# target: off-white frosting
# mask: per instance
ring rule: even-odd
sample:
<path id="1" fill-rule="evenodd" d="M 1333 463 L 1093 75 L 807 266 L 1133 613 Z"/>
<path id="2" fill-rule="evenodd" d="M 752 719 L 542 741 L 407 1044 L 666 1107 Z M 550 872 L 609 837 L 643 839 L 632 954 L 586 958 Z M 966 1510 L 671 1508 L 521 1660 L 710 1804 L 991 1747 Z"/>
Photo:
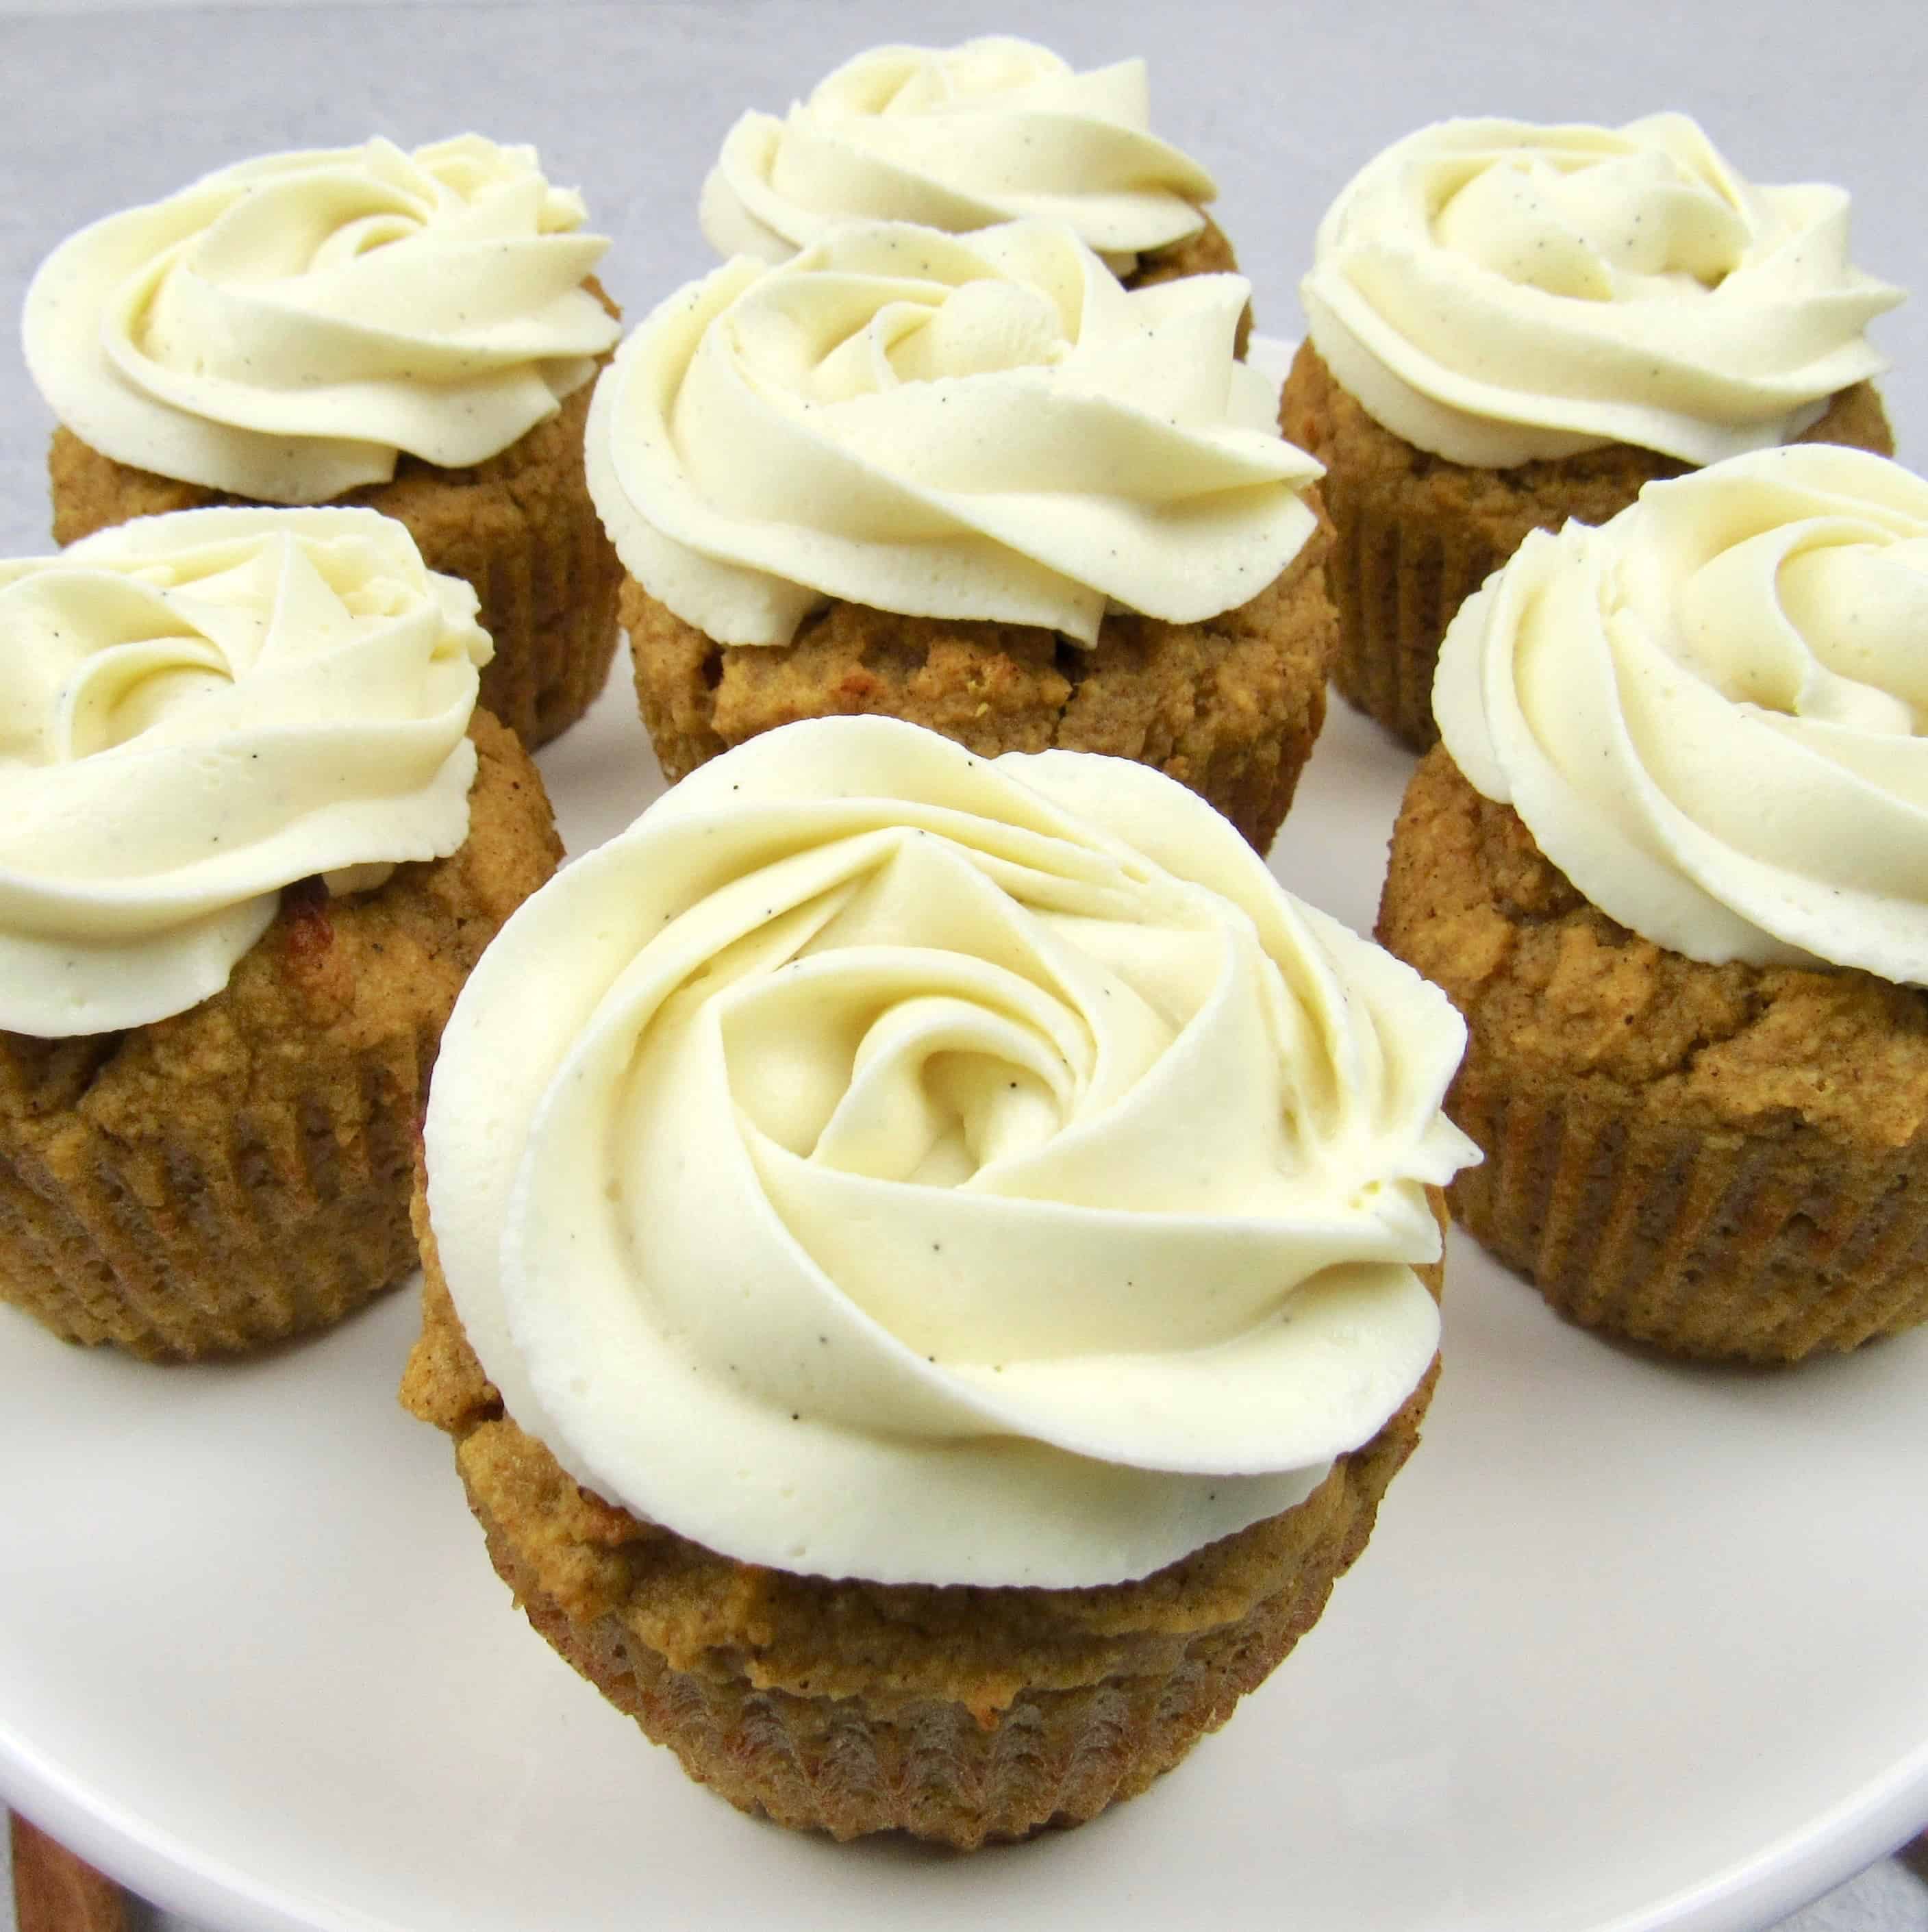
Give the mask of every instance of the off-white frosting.
<path id="1" fill-rule="evenodd" d="M 0 1028 L 46 1038 L 140 1025 L 186 1010 L 216 992 L 273 918 L 283 885 L 332 873 L 344 890 L 376 877 L 359 868 L 447 855 L 466 838 L 475 752 L 465 734 L 490 646 L 467 584 L 427 571 L 405 527 L 368 511 L 214 509 L 133 520 L 44 558 L 0 562 Z"/>
<path id="2" fill-rule="evenodd" d="M 400 451 L 449 468 L 478 464 L 512 444 L 589 378 L 619 328 L 583 284 L 607 248 L 605 238 L 576 232 L 586 217 L 580 196 L 546 182 L 532 148 L 503 147 L 470 134 L 406 152 L 379 137 L 359 148 L 269 155 L 215 172 L 163 201 L 107 217 L 67 240 L 44 262 L 29 289 L 22 325 L 25 352 L 33 377 L 61 421 L 89 446 L 126 464 L 263 502 L 312 504 L 391 477 Z"/>
<path id="3" fill-rule="evenodd" d="M 904 220 L 960 234 L 1026 216 L 1063 220 L 1121 274 L 1135 266 L 1138 256 L 1198 232 L 1216 184 L 1195 161 L 1149 132 L 1149 95 L 1144 62 L 1135 58 L 1081 75 L 1050 50 L 1020 39 L 993 35 L 945 49 L 892 44 L 864 52 L 832 72 L 783 119 L 752 111 L 732 127 L 703 191 L 700 214 L 705 236 L 720 252 L 781 262 L 846 219 Z"/>
<path id="4" fill-rule="evenodd" d="M 1637 934 L 1699 961 L 1858 966 L 1898 982 L 1928 984 L 1928 483 L 1889 460 L 1846 448 L 1812 445 L 1753 453 L 1645 489 L 1637 502 L 1602 526 L 1535 533 L 1455 618 L 1439 656 L 1434 704 L 1447 749 L 1482 794 L 1514 806 L 1543 850 L 1592 903 Z"/>
<path id="5" fill-rule="evenodd" d="M 595 393 L 586 437 L 589 489 L 628 572 L 675 614 L 726 644 L 784 644 L 808 612 L 833 597 L 901 614 L 1026 622 L 1091 643 L 1109 602 L 1174 622 L 1195 622 L 1249 601 L 1276 577 L 1315 526 L 1300 494 L 1321 466 L 1278 435 L 1271 386 L 1232 354 L 1248 285 L 1237 276 L 1199 276 L 1129 293 L 1063 224 L 1027 220 L 956 238 L 907 224 L 852 224 L 774 269 L 742 258 L 672 296 L 625 342 Z"/>
<path id="6" fill-rule="evenodd" d="M 1441 1251 L 1425 1191 L 1477 1154 L 1438 1111 L 1465 1036 L 1445 998 L 1392 958 L 1286 894 L 1224 820 L 1162 774 L 1123 761 L 1063 752 L 982 760 L 930 732 L 889 718 L 830 718 L 769 733 L 700 767 L 616 839 L 567 869 L 513 916 L 466 987 L 442 1044 L 426 1124 L 429 1211 L 463 1327 L 511 1414 L 596 1492 L 739 1560 L 882 1581 L 1080 1585 L 1138 1576 L 1305 1497 L 1337 1455 L 1369 1440 L 1417 1384 L 1435 1352 L 1437 1310 L 1411 1268 Z"/>
<path id="7" fill-rule="evenodd" d="M 1417 446 L 1461 464 L 1503 466 L 1621 442 L 1699 464 L 1789 440 L 1816 419 L 1832 395 L 1888 367 L 1862 334 L 1870 320 L 1902 300 L 1901 292 L 1853 268 L 1849 260 L 1849 197 L 1831 186 L 1750 186 L 1687 117 L 1669 112 L 1612 129 L 1486 120 L 1452 121 L 1417 131 L 1378 155 L 1345 188 L 1320 226 L 1313 268 L 1301 286 L 1312 342 L 1341 384 L 1382 424 Z"/>

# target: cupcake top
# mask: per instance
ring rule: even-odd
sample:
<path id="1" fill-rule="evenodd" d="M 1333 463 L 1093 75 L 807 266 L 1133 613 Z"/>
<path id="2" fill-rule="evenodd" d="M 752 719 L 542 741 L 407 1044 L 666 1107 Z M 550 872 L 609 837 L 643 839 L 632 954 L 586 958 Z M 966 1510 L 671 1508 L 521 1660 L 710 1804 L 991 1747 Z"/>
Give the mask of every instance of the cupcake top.
<path id="1" fill-rule="evenodd" d="M 1848 196 L 1831 186 L 1754 187 L 1740 177 L 1689 118 L 1669 112 L 1613 128 L 1456 120 L 1419 130 L 1377 156 L 1342 191 L 1319 227 L 1313 268 L 1301 286 L 1311 341 L 1340 383 L 1384 426 L 1421 448 L 1464 464 L 1501 467 L 1624 442 L 1699 464 L 1792 439 L 1819 417 L 1831 397 L 1888 366 L 1862 332 L 1903 295 L 1850 265 Z"/>
<path id="2" fill-rule="evenodd" d="M 403 526 L 366 510 L 209 509 L 133 520 L 48 557 L 0 562 L 0 1028 L 46 1039 L 134 1027 L 181 1012 L 216 992 L 274 916 L 282 886 L 319 874 L 343 891 L 376 883 L 394 862 L 446 856 L 465 839 L 476 753 L 465 734 L 490 646 L 467 584 L 427 571 Z"/>
<path id="3" fill-rule="evenodd" d="M 1139 254 L 1177 242 L 1204 227 L 1200 205 L 1216 197 L 1215 182 L 1195 161 L 1150 134 L 1145 63 L 1135 58 L 1081 75 L 1051 50 L 1018 38 L 986 36 L 947 50 L 892 44 L 864 52 L 832 72 L 784 118 L 748 112 L 733 126 L 703 190 L 700 214 L 704 236 L 723 254 L 749 254 L 780 262 L 847 219 L 904 220 L 961 234 L 1026 216 L 1064 220 L 1120 274 L 1135 268 Z"/>
<path id="4" fill-rule="evenodd" d="M 1434 706 L 1447 750 L 1476 789 L 1517 811 L 1543 851 L 1599 909 L 1645 938 L 1699 962 L 1856 967 L 1900 983 L 1928 983 L 1928 482 L 1888 460 L 1844 447 L 1805 445 L 1753 453 L 1645 489 L 1637 502 L 1602 526 L 1537 532 L 1459 613 L 1441 649 Z"/>
<path id="5" fill-rule="evenodd" d="M 1174 622 L 1194 622 L 1247 602 L 1272 581 L 1316 526 L 1301 493 L 1321 466 L 1279 436 L 1271 386 L 1232 353 L 1249 285 L 1236 275 L 1197 276 L 1132 292 L 1062 224 L 1027 220 L 955 238 L 907 224 L 850 224 L 775 269 L 740 259 L 670 296 L 625 341 L 595 391 L 587 430 L 586 479 L 604 524 L 628 572 L 674 614 L 725 644 L 785 644 L 806 614 L 832 597 L 909 615 L 1024 622 L 1091 644 L 1109 603 Z"/>
<path id="6" fill-rule="evenodd" d="M 586 216 L 580 196 L 544 180 L 535 152 L 467 135 L 405 152 L 380 137 L 357 148 L 270 155 L 217 171 L 167 199 L 97 221 L 60 244 L 34 278 L 22 319 L 25 352 L 33 378 L 62 422 L 88 444 L 120 463 L 265 502 L 311 504 L 392 476 L 399 452 L 449 468 L 476 464 L 511 445 L 589 379 L 620 329 L 585 283 L 607 247 L 606 238 L 577 232 Z"/>
<path id="7" fill-rule="evenodd" d="M 443 1270 L 469 1340 L 513 1418 L 605 1498 L 740 1561 L 880 1582 L 1083 1586 L 1138 1576 L 1305 1498 L 1336 1456 L 1369 1440 L 1421 1379 L 1436 1347 L 1436 1306 L 1412 1268 L 1441 1252 L 1426 1190 L 1477 1155 L 1439 1110 L 1465 1037 L 1445 998 L 1390 956 L 1286 894 L 1225 820 L 1171 780 L 1132 763 L 1066 752 L 982 760 L 912 724 L 868 718 L 810 721 L 763 735 L 700 768 L 620 836 L 560 874 L 512 918 L 466 986 L 442 1044 L 425 1127 L 428 1203 Z"/>

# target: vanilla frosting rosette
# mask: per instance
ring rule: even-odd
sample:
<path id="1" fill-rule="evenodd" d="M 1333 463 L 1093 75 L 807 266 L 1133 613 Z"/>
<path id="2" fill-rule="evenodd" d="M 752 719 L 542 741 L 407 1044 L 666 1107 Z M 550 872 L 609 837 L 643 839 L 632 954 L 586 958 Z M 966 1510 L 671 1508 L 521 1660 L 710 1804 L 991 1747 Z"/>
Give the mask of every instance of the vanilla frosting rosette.
<path id="1" fill-rule="evenodd" d="M 1428 1196 L 1472 1154 L 1438 1110 L 1464 1037 L 1444 998 L 1379 950 L 1285 894 L 1225 822 L 1172 781 L 1129 762 L 1058 752 L 985 760 L 897 720 L 839 718 L 801 724 L 756 739 L 695 772 L 622 836 L 562 873 L 511 920 L 466 986 L 444 1040 L 425 1128 L 430 1220 L 463 1327 L 511 1417 L 590 1490 L 739 1561 L 880 1582 L 1089 1584 L 1138 1576 L 1306 1497 L 1336 1457 L 1369 1439 L 1418 1384 L 1435 1353 L 1436 1305 L 1412 1270 L 1441 1252 Z"/>
<path id="2" fill-rule="evenodd" d="M 1082 74 L 1048 49 L 1018 38 L 990 35 L 946 49 L 893 44 L 869 50 L 835 69 L 784 118 L 748 112 L 732 128 L 703 188 L 700 212 L 704 235 L 720 252 L 781 262 L 847 219 L 904 220 L 961 234 L 1027 216 L 1063 220 L 1121 274 L 1136 267 L 1139 256 L 1196 234 L 1205 224 L 1199 207 L 1216 196 L 1216 182 L 1195 160 L 1149 132 L 1149 94 L 1144 62 L 1134 58 Z"/>
<path id="3" fill-rule="evenodd" d="M 1111 604 L 1180 623 L 1213 616 L 1256 595 L 1297 554 L 1316 525 L 1301 494 L 1320 466 L 1278 436 L 1270 386 L 1231 352 L 1248 284 L 1236 276 L 1201 276 L 1129 292 L 1062 224 L 1024 220 L 958 239 L 906 224 L 853 224 L 772 270 L 740 259 L 667 299 L 625 343 L 596 390 L 588 430 L 587 479 L 603 521 L 630 574 L 675 615 L 724 644 L 784 644 L 808 612 L 833 597 L 901 614 L 1038 625 L 1088 645 Z"/>
<path id="4" fill-rule="evenodd" d="M 1893 462 L 1847 448 L 1811 445 L 1753 453 L 1644 490 L 1637 503 L 1603 526 L 1530 536 L 1510 566 L 1464 606 L 1441 648 L 1435 701 L 1443 740 L 1462 773 L 1487 797 L 1513 806 L 1540 848 L 1594 905 L 1642 936 L 1699 962 L 1856 967 L 1899 983 L 1928 984 L 1928 484 Z"/>
<path id="5" fill-rule="evenodd" d="M 1420 130 L 1384 151 L 1344 189 L 1320 226 L 1313 268 L 1301 286 L 1313 346 L 1342 385 L 1384 427 L 1418 447 L 1462 464 L 1503 467 L 1621 442 L 1699 464 L 1791 439 L 1816 418 L 1829 398 L 1887 367 L 1862 332 L 1902 294 L 1850 264 L 1848 196 L 1831 186 L 1753 186 L 1741 177 L 1687 116 L 1661 113 L 1616 129 L 1486 120 L 1452 121 Z"/>
<path id="6" fill-rule="evenodd" d="M 46 557 L 0 564 L 0 1028 L 44 1038 L 127 1029 L 184 1010 L 216 992 L 275 915 L 281 886 L 319 874 L 349 890 L 376 877 L 364 868 L 448 855 L 463 842 L 477 754 L 465 735 L 490 646 L 468 584 L 428 572 L 403 527 L 365 510 L 235 510 L 141 518 Z"/>
<path id="7" fill-rule="evenodd" d="M 546 182 L 533 151 L 469 135 L 406 152 L 379 137 L 358 148 L 270 155 L 216 172 L 165 200 L 107 217 L 64 242 L 43 265 L 29 290 L 23 321 L 24 349 L 34 378 L 61 421 L 90 447 L 136 468 L 259 501 L 312 504 L 391 477 L 400 451 L 448 468 L 475 464 L 509 447 L 589 380 L 619 330 L 584 284 L 607 244 L 579 231 L 586 214 L 580 196 Z"/>

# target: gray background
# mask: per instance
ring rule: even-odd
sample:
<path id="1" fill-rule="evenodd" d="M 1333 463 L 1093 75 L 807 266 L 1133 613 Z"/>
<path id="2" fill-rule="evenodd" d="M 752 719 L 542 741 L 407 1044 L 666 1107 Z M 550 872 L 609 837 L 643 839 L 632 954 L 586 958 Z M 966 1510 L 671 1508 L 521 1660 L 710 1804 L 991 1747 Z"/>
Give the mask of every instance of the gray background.
<path id="1" fill-rule="evenodd" d="M 1456 4 L 1075 4 L 1075 0 L 883 5 L 880 0 L 631 0 L 631 4 L 269 4 L 0 0 L 0 306 L 16 306 L 35 264 L 72 229 L 235 160 L 281 148 L 351 143 L 379 131 L 407 147 L 467 129 L 538 146 L 551 179 L 584 188 L 595 226 L 614 238 L 603 278 L 632 318 L 712 262 L 694 221 L 696 190 L 726 127 L 743 107 L 779 112 L 837 61 L 887 39 L 944 43 L 982 32 L 1023 32 L 1085 67 L 1141 52 L 1151 59 L 1155 128 L 1210 165 L 1223 190 L 1216 212 L 1252 280 L 1261 328 L 1292 335 L 1302 326 L 1294 291 L 1321 212 L 1360 163 L 1398 135 L 1452 113 L 1617 122 L 1666 106 L 1691 111 L 1742 172 L 1759 181 L 1836 180 L 1855 192 L 1857 262 L 1902 285 L 1928 287 L 1928 200 L 1921 176 L 1920 106 L 1928 77 L 1928 8 L 1917 0 L 1842 5 L 1631 4 L 1571 8 L 1480 0 Z M 52 422 L 11 353 L 0 356 L 0 554 L 32 554 L 47 546 L 43 447 Z M 1787 1922 L 1792 1932 L 1928 1932 L 1928 1855 L 1918 1843 Z M 1897 368 L 1883 384 L 1903 458 L 1921 467 L 1928 445 L 1928 308 L 1918 300 L 1876 326 Z M 0 1932 L 14 1932 L 9 1889 Z"/>

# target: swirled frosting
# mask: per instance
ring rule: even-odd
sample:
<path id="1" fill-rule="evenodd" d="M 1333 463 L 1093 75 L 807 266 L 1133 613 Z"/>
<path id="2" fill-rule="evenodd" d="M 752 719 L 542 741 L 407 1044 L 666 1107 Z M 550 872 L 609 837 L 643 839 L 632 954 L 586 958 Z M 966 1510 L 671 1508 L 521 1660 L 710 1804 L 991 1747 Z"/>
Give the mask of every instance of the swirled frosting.
<path id="1" fill-rule="evenodd" d="M 580 196 L 547 184 L 530 147 L 502 147 L 471 134 L 406 152 L 379 137 L 359 148 L 269 155 L 217 172 L 169 198 L 97 221 L 56 248 L 30 285 L 23 320 L 24 351 L 34 379 L 61 422 L 91 446 L 126 464 L 266 502 L 311 504 L 392 476 L 399 452 L 451 468 L 475 464 L 509 446 L 587 380 L 620 331 L 584 284 L 607 242 L 577 232 L 586 216 Z"/>
<path id="2" fill-rule="evenodd" d="M 1849 263 L 1848 196 L 1831 186 L 1751 186 L 1732 169 L 1692 120 L 1669 112 L 1613 129 L 1473 119 L 1422 129 L 1379 154 L 1342 191 L 1320 226 L 1313 268 L 1301 286 L 1312 342 L 1342 385 L 1384 425 L 1419 447 L 1463 464 L 1504 466 L 1621 442 L 1699 464 L 1790 440 L 1819 417 L 1829 398 L 1888 366 L 1862 334 L 1870 320 L 1901 301 L 1902 293 Z"/>
<path id="3" fill-rule="evenodd" d="M 1198 206 L 1216 196 L 1212 176 L 1181 152 L 1150 134 L 1146 65 L 1136 58 L 1081 75 L 1050 50 L 1020 39 L 993 35 L 946 50 L 893 44 L 864 52 L 832 72 L 784 118 L 748 112 L 733 126 L 703 188 L 699 214 L 705 236 L 719 251 L 781 262 L 845 219 L 904 220 L 960 234 L 1027 216 L 1065 220 L 1120 274 L 1130 272 L 1141 255 L 1196 233 L 1204 224 Z"/>
<path id="4" fill-rule="evenodd" d="M 1602 526 L 1535 533 L 1457 615 L 1440 653 L 1434 704 L 1445 745 L 1464 774 L 1486 796 L 1513 806 L 1546 854 L 1594 905 L 1643 937 L 1699 961 L 1860 967 L 1896 982 L 1928 984 L 1928 484 L 1890 460 L 1846 448 L 1812 445 L 1753 453 L 1645 489 L 1637 502 Z"/>
<path id="5" fill-rule="evenodd" d="M 898 720 L 835 718 L 768 733 L 700 767 L 616 840 L 572 866 L 514 916 L 465 988 L 442 1045 L 426 1126 L 429 1207 L 443 1267 L 466 1332 L 512 1417 L 603 1496 L 742 1561 L 880 1581 L 1084 1585 L 1138 1575 L 1304 1498 L 1337 1455 L 1370 1438 L 1416 1385 L 1435 1352 L 1437 1310 L 1411 1268 L 1441 1253 L 1426 1191 L 1477 1155 L 1438 1110 L 1465 1036 L 1445 998 L 1395 960 L 1285 894 L 1225 820 L 1162 774 L 1123 761 L 1065 752 L 985 760 Z"/>
<path id="6" fill-rule="evenodd" d="M 907 224 L 851 224 L 775 269 L 741 258 L 668 298 L 626 340 L 596 388 L 587 430 L 586 478 L 604 524 L 628 572 L 677 616 L 726 644 L 784 644 L 807 613 L 833 597 L 901 614 L 1039 625 L 1090 644 L 1109 602 L 1174 622 L 1193 622 L 1249 601 L 1276 577 L 1315 526 L 1300 492 L 1321 466 L 1279 437 L 1270 386 L 1232 354 L 1248 285 L 1237 276 L 1196 276 L 1131 292 L 1062 224 L 1028 220 L 956 238 Z"/>
<path id="7" fill-rule="evenodd" d="M 217 992 L 274 916 L 281 886 L 313 874 L 337 874 L 344 890 L 362 883 L 364 868 L 447 855 L 465 838 L 476 753 L 465 734 L 490 645 L 468 584 L 427 571 L 404 526 L 368 511 L 213 509 L 137 519 L 79 542 L 57 556 L 0 562 L 0 1027 L 45 1038 L 97 1033 L 145 1024 L 184 1010 Z"/>

